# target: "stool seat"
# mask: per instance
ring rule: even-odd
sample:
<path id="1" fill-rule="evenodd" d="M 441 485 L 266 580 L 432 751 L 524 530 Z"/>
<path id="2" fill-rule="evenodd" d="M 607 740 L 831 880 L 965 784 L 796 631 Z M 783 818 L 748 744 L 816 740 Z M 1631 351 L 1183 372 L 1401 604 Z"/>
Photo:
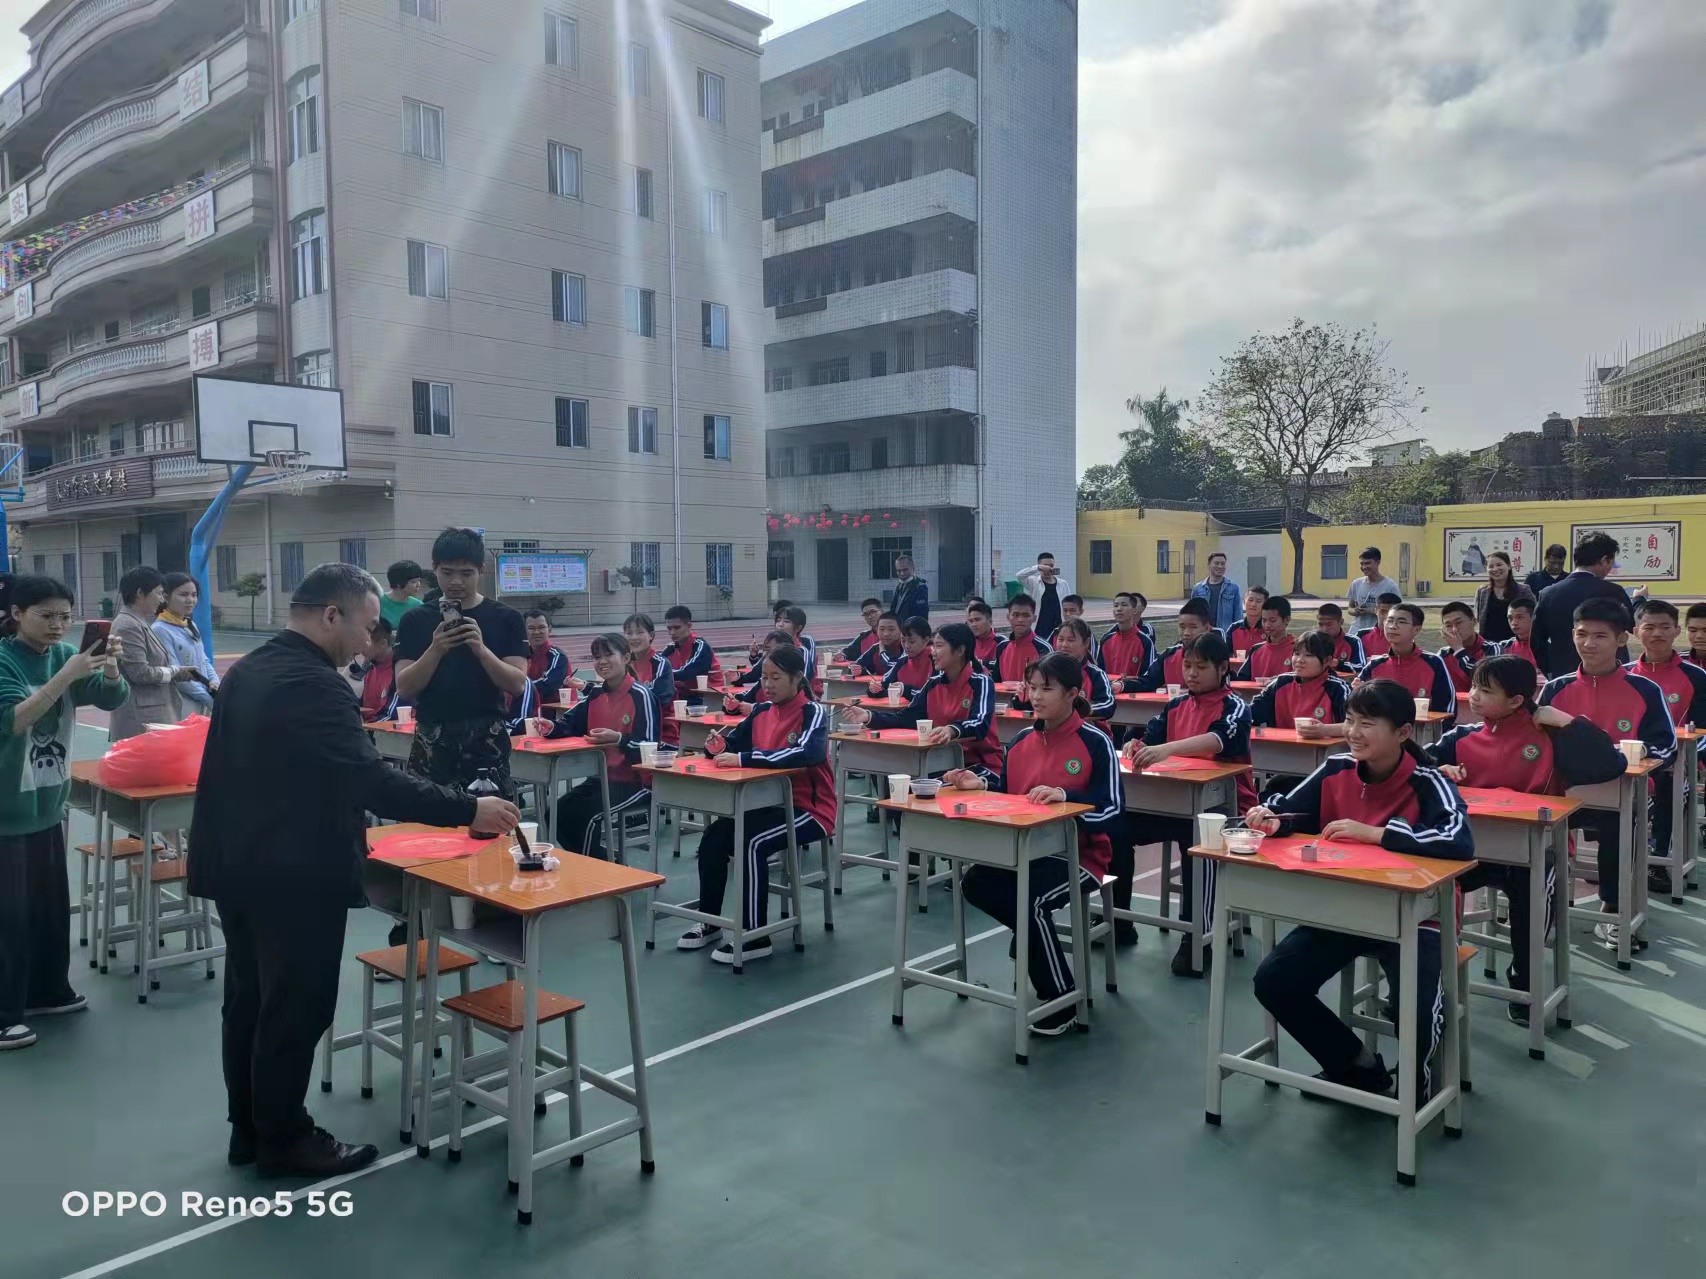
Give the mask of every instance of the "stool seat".
<path id="1" fill-rule="evenodd" d="M 524 986 L 518 981 L 507 981 L 443 1000 L 442 1005 L 448 1010 L 505 1033 L 518 1033 L 524 1028 Z M 542 1025 L 582 1010 L 585 1006 L 583 1001 L 541 990 L 538 994 L 538 1024 Z"/>
<path id="2" fill-rule="evenodd" d="M 1462 968 L 1472 961 L 1479 953 L 1478 948 L 1468 944 L 1460 944 L 1458 948 L 1457 957 L 1458 968 Z"/>
<path id="3" fill-rule="evenodd" d="M 128 837 L 112 840 L 112 854 L 115 858 L 122 859 L 134 857 L 142 853 L 143 846 L 140 840 Z M 77 845 L 74 851 L 86 857 L 95 857 L 98 853 L 98 846 L 93 843 Z"/>
<path id="4" fill-rule="evenodd" d="M 188 870 L 187 857 L 180 856 L 169 860 L 133 860 L 128 864 L 132 877 L 141 877 L 144 864 L 148 867 L 150 880 L 155 884 L 177 882 L 187 879 Z"/>
<path id="5" fill-rule="evenodd" d="M 356 961 L 399 982 L 405 979 L 404 964 L 405 946 L 401 944 L 387 948 L 358 954 Z M 479 959 L 442 944 L 438 950 L 438 966 L 441 974 L 450 974 L 477 966 Z M 415 975 L 417 979 L 424 979 L 427 969 L 427 942 L 423 939 L 417 943 Z"/>

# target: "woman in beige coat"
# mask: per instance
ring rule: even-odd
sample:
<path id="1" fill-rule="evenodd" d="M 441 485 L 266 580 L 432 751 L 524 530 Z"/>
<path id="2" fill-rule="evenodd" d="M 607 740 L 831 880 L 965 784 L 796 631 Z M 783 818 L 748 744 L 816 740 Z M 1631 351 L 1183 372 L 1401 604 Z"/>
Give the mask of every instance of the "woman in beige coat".
<path id="1" fill-rule="evenodd" d="M 109 717 L 109 742 L 141 735 L 149 724 L 178 722 L 186 715 L 174 684 L 195 676 L 192 668 L 175 666 L 152 626 L 164 597 L 164 578 L 156 568 L 141 566 L 128 570 L 118 585 L 123 606 L 112 624 L 112 635 L 122 640 L 123 653 L 119 669 L 130 686 L 130 698 Z"/>

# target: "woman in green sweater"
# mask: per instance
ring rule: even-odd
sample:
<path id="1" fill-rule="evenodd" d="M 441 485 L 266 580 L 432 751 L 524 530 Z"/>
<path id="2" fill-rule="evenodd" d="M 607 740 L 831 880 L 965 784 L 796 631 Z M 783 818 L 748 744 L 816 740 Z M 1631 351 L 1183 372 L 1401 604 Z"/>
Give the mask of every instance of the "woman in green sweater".
<path id="1" fill-rule="evenodd" d="M 37 1039 L 24 1018 L 82 1011 L 87 1001 L 69 985 L 70 911 L 64 823 L 70 788 L 70 750 L 77 706 L 88 705 L 111 711 L 124 703 L 130 690 L 118 670 L 123 644 L 111 637 L 103 653 L 81 653 L 64 640 L 73 622 L 73 594 L 63 583 L 38 575 L 0 580 L 0 614 L 13 632 L 0 641 L 0 1050 L 27 1047 Z"/>

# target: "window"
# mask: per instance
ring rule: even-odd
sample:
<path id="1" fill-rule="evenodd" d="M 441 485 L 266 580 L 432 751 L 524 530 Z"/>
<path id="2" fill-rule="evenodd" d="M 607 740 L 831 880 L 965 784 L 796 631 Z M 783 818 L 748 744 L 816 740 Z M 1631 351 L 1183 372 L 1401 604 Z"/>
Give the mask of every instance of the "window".
<path id="1" fill-rule="evenodd" d="M 404 149 L 406 154 L 440 163 L 444 162 L 444 120 L 442 108 L 406 99 L 403 106 Z M 433 8 L 435 21 L 437 6 L 434 0 Z"/>
<path id="2" fill-rule="evenodd" d="M 874 437 L 870 443 L 870 469 L 875 470 L 887 469 L 888 464 L 888 439 L 884 437 Z"/>
<path id="3" fill-rule="evenodd" d="M 301 73 L 290 82 L 288 91 L 287 142 L 288 161 L 292 163 L 306 156 L 319 152 L 319 122 L 320 72 L 316 69 Z"/>
<path id="4" fill-rule="evenodd" d="M 789 477 L 795 475 L 795 451 L 793 446 L 778 446 L 769 450 L 767 457 L 767 474 L 771 477 Z"/>
<path id="5" fill-rule="evenodd" d="M 12 361 L 11 357 L 12 347 L 10 339 L 0 339 L 0 386 L 9 385 L 12 381 Z"/>
<path id="6" fill-rule="evenodd" d="M 504 539 L 501 545 L 501 553 L 509 554 L 537 553 L 540 548 L 539 541 L 535 539 Z"/>
<path id="7" fill-rule="evenodd" d="M 655 338 L 655 290 L 626 287 L 624 291 L 626 326 L 628 332 L 646 338 Z"/>
<path id="8" fill-rule="evenodd" d="M 719 543 L 707 543 L 705 547 L 706 583 L 711 586 L 733 588 L 733 544 Z"/>
<path id="9" fill-rule="evenodd" d="M 913 371 L 915 367 L 915 339 L 912 330 L 902 330 L 896 333 L 896 349 L 895 372 L 900 373 Z"/>
<path id="10" fill-rule="evenodd" d="M 285 26 L 307 13 L 314 11 L 318 6 L 318 0 L 284 0 L 283 9 Z"/>
<path id="11" fill-rule="evenodd" d="M 571 447 L 586 448 L 590 446 L 589 431 L 589 402 L 583 398 L 555 397 L 555 410 L 556 443 L 558 447 Z"/>
<path id="12" fill-rule="evenodd" d="M 850 370 L 848 357 L 841 357 L 837 359 L 816 362 L 810 365 L 808 371 L 808 384 L 812 386 L 820 386 L 850 381 Z"/>
<path id="13" fill-rule="evenodd" d="M 887 376 L 887 350 L 876 350 L 869 353 L 869 376 L 874 378 Z"/>
<path id="14" fill-rule="evenodd" d="M 1323 580 L 1344 580 L 1348 578 L 1348 546 L 1344 544 L 1323 544 L 1321 548 L 1321 576 Z"/>
<path id="15" fill-rule="evenodd" d="M 578 25 L 572 18 L 548 12 L 544 16 L 545 63 L 550 65 L 574 70 L 578 65 Z"/>
<path id="16" fill-rule="evenodd" d="M 191 307 L 192 319 L 202 319 L 212 314 L 211 295 L 211 289 L 208 285 L 192 288 Z M 174 308 L 173 322 L 175 322 L 176 317 Z M 319 252 L 316 248 L 316 260 Z"/>
<path id="17" fill-rule="evenodd" d="M 782 541 L 769 543 L 767 562 L 767 579 L 771 581 L 788 580 L 795 576 L 795 550 L 793 541 Z"/>
<path id="18" fill-rule="evenodd" d="M 215 590 L 227 592 L 234 590 L 238 578 L 237 553 L 236 547 L 228 545 L 220 545 L 216 547 Z"/>
<path id="19" fill-rule="evenodd" d="M 628 410 L 628 448 L 631 453 L 642 454 L 657 454 L 657 428 L 658 414 L 656 408 L 630 406 Z"/>
<path id="20" fill-rule="evenodd" d="M 845 441 L 810 445 L 808 449 L 808 472 L 813 475 L 845 473 L 851 471 L 849 446 Z"/>
<path id="21" fill-rule="evenodd" d="M 640 586 L 644 589 L 655 589 L 659 586 L 660 544 L 656 542 L 631 542 L 629 564 L 640 570 Z"/>
<path id="22" fill-rule="evenodd" d="M 415 435 L 448 436 L 452 434 L 451 386 L 447 383 L 423 381 L 412 382 L 414 431 Z"/>
<path id="23" fill-rule="evenodd" d="M 703 194 L 702 217 L 702 230 L 707 238 L 722 239 L 727 235 L 728 196 L 725 191 L 708 189 Z"/>
<path id="24" fill-rule="evenodd" d="M 627 47 L 624 74 L 625 91 L 630 98 L 649 98 L 650 65 L 649 50 L 646 45 L 631 42 Z"/>
<path id="25" fill-rule="evenodd" d="M 36 576 L 45 576 L 47 571 L 47 562 L 45 554 L 36 554 L 33 556 L 32 571 Z"/>
<path id="26" fill-rule="evenodd" d="M 332 386 L 331 354 L 329 350 L 310 352 L 294 357 L 292 364 L 292 380 L 298 385 L 328 388 Z"/>
<path id="27" fill-rule="evenodd" d="M 279 546 L 280 562 L 281 589 L 287 592 L 293 592 L 304 577 L 304 559 L 303 542 L 281 542 Z"/>
<path id="28" fill-rule="evenodd" d="M 141 535 L 137 533 L 120 533 L 120 565 L 122 572 L 138 566 L 142 563 L 141 546 Z"/>
<path id="29" fill-rule="evenodd" d="M 643 218 L 651 219 L 653 215 L 653 172 L 648 169 L 630 166 L 627 171 L 627 178 L 624 189 L 624 207 L 626 211 L 633 212 Z"/>
<path id="30" fill-rule="evenodd" d="M 714 123 L 722 123 L 724 119 L 724 105 L 723 101 L 724 81 L 722 76 L 700 69 L 697 74 L 698 94 L 698 115 Z"/>
<path id="31" fill-rule="evenodd" d="M 547 147 L 548 155 L 548 189 L 551 194 L 572 199 L 581 199 L 581 153 L 579 149 L 555 142 L 549 142 Z"/>
<path id="32" fill-rule="evenodd" d="M 78 556 L 73 552 L 62 553 L 61 581 L 75 594 L 79 588 L 79 571 Z"/>
<path id="33" fill-rule="evenodd" d="M 793 389 L 793 371 L 791 367 L 780 367 L 766 370 L 767 382 L 766 391 L 781 391 Z"/>
<path id="34" fill-rule="evenodd" d="M 712 302 L 702 302 L 702 345 L 710 349 L 727 350 L 729 346 L 728 317 L 728 309 L 726 305 Z"/>
<path id="35" fill-rule="evenodd" d="M 728 460 L 731 456 L 731 431 L 730 418 L 725 415 L 703 415 L 703 435 L 704 457 L 709 460 Z"/>
<path id="36" fill-rule="evenodd" d="M 339 550 L 339 562 L 362 568 L 367 568 L 366 538 L 340 539 Z"/>
<path id="37" fill-rule="evenodd" d="M 1093 539 L 1090 543 L 1090 574 L 1109 574 L 1113 573 L 1112 562 L 1112 541 L 1107 539 Z"/>
<path id="38" fill-rule="evenodd" d="M 223 280 L 223 300 L 225 309 L 234 309 L 252 304 L 261 298 L 257 287 L 256 270 L 253 262 L 227 270 Z"/>
<path id="39" fill-rule="evenodd" d="M 912 553 L 912 538 L 908 536 L 898 537 L 875 537 L 870 540 L 870 560 L 871 578 L 879 580 L 893 580 L 896 576 L 894 565 L 895 559 L 903 555 L 910 557 Z"/>
<path id="40" fill-rule="evenodd" d="M 398 0 L 401 13 L 429 22 L 436 23 L 440 22 L 440 0 Z"/>
<path id="41" fill-rule="evenodd" d="M 408 291 L 411 296 L 441 299 L 448 299 L 448 251 L 445 247 L 429 243 L 409 240 L 407 246 Z"/>
<path id="42" fill-rule="evenodd" d="M 117 590 L 119 578 L 119 557 L 117 552 L 107 551 L 101 553 L 102 571 L 102 590 L 111 592 Z M 221 556 L 228 550 L 235 549 L 221 546 L 217 548 Z"/>
<path id="43" fill-rule="evenodd" d="M 1158 573 L 1166 574 L 1171 572 L 1171 549 L 1169 540 L 1157 540 L 1156 547 L 1157 563 L 1156 567 Z"/>
<path id="44" fill-rule="evenodd" d="M 291 268 L 292 272 L 291 293 L 293 301 L 325 292 L 326 282 L 324 255 L 324 239 L 325 223 L 323 211 L 301 215 L 292 222 Z"/>
<path id="45" fill-rule="evenodd" d="M 585 325 L 586 321 L 586 285 L 584 276 L 565 272 L 552 271 L 552 301 L 553 319 L 557 322 Z"/>

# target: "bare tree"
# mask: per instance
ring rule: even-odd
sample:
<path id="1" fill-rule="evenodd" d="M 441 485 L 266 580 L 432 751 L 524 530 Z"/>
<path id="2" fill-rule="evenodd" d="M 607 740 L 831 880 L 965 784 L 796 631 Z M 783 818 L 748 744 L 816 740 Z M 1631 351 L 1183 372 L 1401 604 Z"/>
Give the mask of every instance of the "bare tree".
<path id="1" fill-rule="evenodd" d="M 1369 445 L 1386 440 L 1424 411 L 1421 388 L 1411 387 L 1406 374 L 1388 364 L 1389 346 L 1372 327 L 1348 332 L 1338 325 L 1307 325 L 1299 317 L 1283 332 L 1251 336 L 1231 355 L 1222 358 L 1220 370 L 1197 401 L 1196 425 L 1237 459 L 1246 472 L 1283 497 L 1282 525 L 1294 548 L 1293 594 L 1303 590 L 1303 528 L 1321 474 L 1350 466 Z"/>

